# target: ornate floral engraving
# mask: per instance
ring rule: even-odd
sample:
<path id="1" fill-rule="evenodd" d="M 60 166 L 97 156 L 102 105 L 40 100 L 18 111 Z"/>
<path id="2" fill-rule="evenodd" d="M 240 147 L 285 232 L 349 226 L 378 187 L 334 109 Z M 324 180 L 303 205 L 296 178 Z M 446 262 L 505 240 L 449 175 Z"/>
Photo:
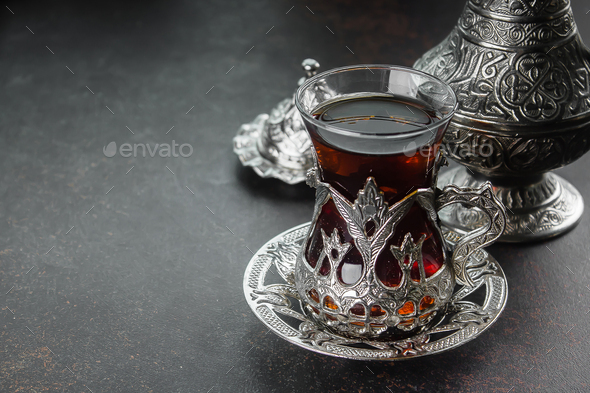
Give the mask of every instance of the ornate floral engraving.
<path id="1" fill-rule="evenodd" d="M 344 333 L 351 332 L 357 335 L 377 336 L 391 326 L 398 326 L 402 319 L 396 310 L 401 304 L 401 299 L 407 297 L 410 285 L 400 285 L 397 291 L 398 296 L 387 296 L 389 291 L 376 279 L 374 268 L 377 257 L 383 250 L 396 226 L 409 210 L 418 195 L 431 192 L 427 190 L 419 190 L 391 207 L 384 201 L 383 195 L 372 178 L 368 178 L 364 188 L 359 191 L 357 199 L 352 203 L 327 184 L 318 183 L 318 191 L 326 189 L 346 223 L 349 232 L 353 238 L 355 246 L 363 257 L 364 267 L 361 276 L 354 285 L 343 284 L 336 278 L 336 271 L 349 247 L 340 243 L 340 236 L 335 229 L 330 238 L 322 229 L 323 247 L 318 261 L 327 258 L 330 265 L 329 273 L 324 276 L 319 274 L 320 264 L 312 268 L 304 260 L 303 252 L 300 255 L 301 261 L 296 269 L 296 281 L 300 283 L 300 292 L 304 294 L 305 303 L 317 320 Z M 416 305 L 429 291 L 417 290 L 413 299 Z M 436 301 L 432 308 L 440 307 L 447 301 L 436 294 Z M 438 279 L 445 275 L 441 272 L 429 281 L 429 287 L 435 286 Z M 316 201 L 316 213 L 327 199 L 323 197 Z M 351 313 L 352 307 L 362 307 L 362 313 Z M 417 326 L 411 323 L 402 326 L 409 331 Z M 373 231 L 368 233 L 366 229 L 369 222 L 373 223 Z M 423 318 L 420 325 L 426 324 L 431 319 Z M 373 308 L 377 310 L 376 315 L 370 315 Z M 325 307 L 325 302 L 329 302 L 329 307 Z M 309 296 L 311 290 L 316 292 Z"/>
<path id="2" fill-rule="evenodd" d="M 506 21 L 502 19 L 489 18 L 489 16 L 480 14 L 481 10 L 476 8 L 471 9 L 468 5 L 459 19 L 458 27 L 463 36 L 470 41 L 476 43 L 482 43 L 499 48 L 531 47 L 552 44 L 574 36 L 576 32 L 573 16 L 570 10 L 557 18 L 527 23 L 520 21 Z"/>
<path id="3" fill-rule="evenodd" d="M 590 141 L 585 128 L 577 128 L 572 130 L 538 136 L 500 136 L 478 131 L 460 126 L 448 130 L 444 138 L 445 146 L 445 152 L 448 157 L 463 164 L 471 169 L 490 177 L 507 176 L 520 176 L 540 174 L 568 165 L 578 159 L 590 149 Z M 479 146 L 490 146 L 480 150 Z"/>
<path id="4" fill-rule="evenodd" d="M 363 256 L 369 271 L 373 268 L 376 258 L 385 245 L 388 238 L 392 235 L 396 225 L 406 215 L 418 194 L 422 194 L 426 190 L 419 190 L 413 193 L 391 207 L 384 201 L 383 193 L 378 188 L 373 178 L 369 178 L 364 189 L 359 192 L 357 200 L 352 204 L 341 194 L 327 184 L 325 186 L 329 188 L 331 196 L 335 203 L 339 212 L 347 223 L 348 229 L 355 241 L 355 244 Z M 369 234 L 366 230 L 366 225 L 370 220 L 375 224 L 374 234 Z"/>
<path id="5" fill-rule="evenodd" d="M 459 102 L 458 109 L 444 137 L 445 150 L 449 157 L 465 165 L 470 171 L 517 184 L 574 162 L 590 149 L 590 53 L 580 39 L 569 2 L 564 0 L 468 0 L 457 25 L 446 39 L 419 59 L 414 66 L 439 77 L 450 84 L 456 92 Z M 574 190 L 562 193 L 563 208 L 554 208 L 552 203 L 543 203 L 547 198 L 542 187 L 500 186 L 494 183 L 498 192 L 514 198 L 514 205 L 522 205 L 524 211 L 509 211 L 507 229 L 501 240 L 514 241 L 552 236 L 575 225 L 582 213 L 583 204 L 571 196 L 580 194 Z M 446 225 L 465 224 L 456 228 L 470 229 L 468 222 L 477 223 L 484 217 L 455 206 L 456 217 L 451 221 L 445 221 Z M 490 146 L 484 152 L 482 146 Z"/>
<path id="6" fill-rule="evenodd" d="M 458 114 L 464 117 L 488 121 L 517 122 L 524 124 L 538 123 L 557 118 L 568 119 L 590 111 L 590 91 L 588 77 L 590 70 L 588 57 L 578 39 L 573 40 L 566 44 L 536 52 L 527 52 L 521 53 L 515 48 L 503 50 L 477 45 L 466 40 L 456 28 L 443 42 L 428 52 L 415 63 L 414 67 L 433 74 L 449 83 L 456 93 L 459 101 Z"/>
<path id="7" fill-rule="evenodd" d="M 456 92 L 459 103 L 457 113 L 445 136 L 446 150 L 450 158 L 465 164 L 471 169 L 490 176 L 508 176 L 541 173 L 564 166 L 576 160 L 590 149 L 587 135 L 590 128 L 590 57 L 588 51 L 580 41 L 568 1 L 472 1 L 468 2 L 457 26 L 443 42 L 426 53 L 414 66 L 435 75 L 448 82 Z M 492 147 L 483 153 L 477 148 L 484 145 Z M 515 17 L 509 21 L 494 14 Z M 529 22 L 523 23 L 520 16 L 527 16 Z M 559 128 L 554 125 L 557 120 L 561 121 Z"/>
<path id="8" fill-rule="evenodd" d="M 570 4 L 570 0 L 470 0 L 469 2 L 474 8 L 508 17 L 537 17 L 542 18 L 553 17 L 563 12 Z"/>
<path id="9" fill-rule="evenodd" d="M 414 67 L 433 74 L 448 82 L 457 93 L 460 105 L 458 114 L 472 118 L 490 121 L 517 122 L 533 123 L 557 118 L 566 119 L 575 117 L 590 110 L 588 75 L 590 70 L 588 52 L 580 41 L 568 1 L 472 1 L 468 2 L 455 28 L 445 40 L 429 51 L 415 63 Z M 489 12 L 514 16 L 514 20 L 492 16 Z M 524 22 L 520 17 L 533 15 L 539 18 Z"/>

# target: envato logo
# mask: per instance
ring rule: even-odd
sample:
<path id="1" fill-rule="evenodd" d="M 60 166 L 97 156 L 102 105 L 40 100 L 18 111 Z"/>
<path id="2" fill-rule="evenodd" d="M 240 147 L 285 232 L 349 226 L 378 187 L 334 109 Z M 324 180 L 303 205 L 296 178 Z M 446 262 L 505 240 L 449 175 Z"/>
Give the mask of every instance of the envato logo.
<path id="1" fill-rule="evenodd" d="M 103 152 L 106 157 L 113 157 L 118 153 L 123 157 L 137 157 L 139 156 L 146 157 L 146 154 L 151 157 L 158 155 L 161 157 L 190 157 L 193 153 L 193 147 L 189 144 L 186 143 L 178 145 L 174 140 L 172 140 L 172 145 L 166 143 L 153 145 L 140 143 L 136 144 L 122 143 L 117 150 L 116 142 L 111 142 L 103 148 Z"/>
<path id="2" fill-rule="evenodd" d="M 454 144 L 450 146 L 445 144 L 445 150 L 453 157 L 469 158 L 476 157 L 481 157 L 486 158 L 493 155 L 493 147 L 491 143 L 484 142 L 476 145 L 460 145 Z M 418 153 L 423 157 L 431 157 L 432 152 L 429 146 L 425 146 L 417 147 L 416 142 L 410 142 L 404 149 L 404 154 L 409 157 L 414 157 Z"/>

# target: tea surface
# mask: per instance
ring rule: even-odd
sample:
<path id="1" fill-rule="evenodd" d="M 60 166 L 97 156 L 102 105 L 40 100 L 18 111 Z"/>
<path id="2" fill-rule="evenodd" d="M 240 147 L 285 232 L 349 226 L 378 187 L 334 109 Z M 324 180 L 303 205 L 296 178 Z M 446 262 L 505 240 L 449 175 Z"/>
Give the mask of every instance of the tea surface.
<path id="1" fill-rule="evenodd" d="M 323 129 L 312 124 L 307 125 L 320 164 L 322 180 L 329 183 L 349 199 L 354 200 L 369 176 L 373 176 L 390 204 L 400 200 L 413 190 L 431 186 L 434 166 L 445 127 L 436 127 L 436 123 L 440 118 L 435 110 L 415 101 L 397 99 L 393 97 L 369 96 L 349 98 L 329 103 L 316 109 L 313 115 L 319 121 L 337 129 Z"/>

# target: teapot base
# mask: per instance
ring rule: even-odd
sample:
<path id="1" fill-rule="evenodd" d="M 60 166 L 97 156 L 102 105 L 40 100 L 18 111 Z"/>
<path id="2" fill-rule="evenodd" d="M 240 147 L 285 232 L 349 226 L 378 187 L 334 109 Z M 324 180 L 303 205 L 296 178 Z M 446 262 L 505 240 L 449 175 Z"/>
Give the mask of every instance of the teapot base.
<path id="1" fill-rule="evenodd" d="M 538 181 L 525 185 L 520 185 L 514 182 L 501 182 L 484 178 L 480 175 L 470 173 L 466 167 L 462 166 L 440 173 L 438 183 L 439 188 L 452 184 L 462 187 L 477 187 L 487 180 L 492 180 L 495 195 L 503 202 L 506 208 L 506 226 L 504 232 L 497 241 L 502 242 L 528 242 L 542 240 L 563 234 L 575 227 L 581 218 L 584 208 L 583 198 L 576 188 L 570 183 L 561 177 L 551 172 L 545 173 Z M 442 224 L 462 234 L 472 230 L 485 224 L 487 216 L 472 209 L 468 209 L 457 204 L 443 209 L 439 214 Z"/>

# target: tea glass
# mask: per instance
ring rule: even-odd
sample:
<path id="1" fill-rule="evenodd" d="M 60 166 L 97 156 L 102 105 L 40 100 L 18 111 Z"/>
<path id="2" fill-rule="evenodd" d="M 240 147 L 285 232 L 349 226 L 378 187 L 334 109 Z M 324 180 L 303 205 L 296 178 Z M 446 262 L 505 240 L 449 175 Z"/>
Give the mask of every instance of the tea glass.
<path id="1" fill-rule="evenodd" d="M 477 250 L 493 242 L 503 232 L 505 224 L 504 207 L 494 195 L 489 182 L 476 189 L 448 186 L 443 190 L 436 189 L 437 173 L 444 160 L 440 143 L 457 105 L 456 95 L 449 86 L 433 76 L 410 68 L 386 65 L 359 65 L 328 70 L 309 79 L 296 91 L 295 102 L 312 140 L 315 167 L 308 172 L 308 184 L 316 189 L 315 207 L 309 232 L 296 261 L 295 280 L 304 311 L 309 317 L 332 331 L 346 336 L 376 338 L 415 334 L 428 328 L 443 314 L 451 299 L 457 281 L 463 285 L 473 285 L 467 258 Z M 451 253 L 445 242 L 437 213 L 442 208 L 455 202 L 479 209 L 489 217 L 488 224 L 465 235 Z M 346 121 L 325 121 L 326 110 L 355 101 Z M 384 120 L 363 128 L 361 123 L 378 119 Z"/>

